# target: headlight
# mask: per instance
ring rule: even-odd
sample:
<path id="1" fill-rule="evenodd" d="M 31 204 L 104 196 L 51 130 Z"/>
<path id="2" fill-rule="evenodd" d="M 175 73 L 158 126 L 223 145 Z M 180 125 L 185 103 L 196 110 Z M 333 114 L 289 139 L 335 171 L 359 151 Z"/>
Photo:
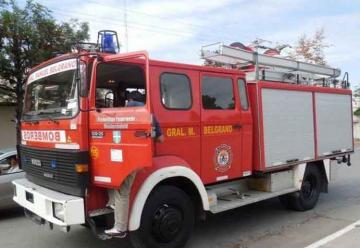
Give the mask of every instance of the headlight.
<path id="1" fill-rule="evenodd" d="M 64 217 L 65 213 L 64 209 L 63 204 L 54 202 L 52 203 L 53 209 L 53 213 L 54 217 L 62 221 L 64 221 Z"/>

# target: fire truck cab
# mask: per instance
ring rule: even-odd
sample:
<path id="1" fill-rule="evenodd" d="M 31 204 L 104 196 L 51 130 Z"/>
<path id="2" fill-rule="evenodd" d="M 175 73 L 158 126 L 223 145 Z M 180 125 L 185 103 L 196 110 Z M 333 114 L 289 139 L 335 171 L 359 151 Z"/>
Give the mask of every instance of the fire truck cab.
<path id="1" fill-rule="evenodd" d="M 22 139 L 20 154 L 22 167 L 27 174 L 26 179 L 14 180 L 15 190 L 14 200 L 25 208 L 26 214 L 39 223 L 57 225 L 68 231 L 71 225 L 87 223 L 96 234 L 101 233 L 101 223 L 111 227 L 113 210 L 108 207 L 108 189 L 119 189 L 126 177 L 135 172 L 136 178 L 132 188 L 128 227 L 133 245 L 139 247 L 183 247 L 190 236 L 195 220 L 209 212 L 214 214 L 278 196 L 287 207 L 301 211 L 313 208 L 316 204 L 320 192 L 326 192 L 331 173 L 331 161 L 350 162 L 350 154 L 353 150 L 352 128 L 351 91 L 345 88 L 321 87 L 309 83 L 312 79 L 301 77 L 300 72 L 314 70 L 333 79 L 340 73 L 336 70 L 308 65 L 297 62 L 298 72 L 294 72 L 295 79 L 291 79 L 288 74 L 267 69 L 274 66 L 261 61 L 265 58 L 272 59 L 267 54 L 253 61 L 254 55 L 251 51 L 222 46 L 214 52 L 203 50 L 203 57 L 209 61 L 221 62 L 227 65 L 237 65 L 232 68 L 191 65 L 150 60 L 146 52 L 116 54 L 85 52 L 67 54 L 45 62 L 31 71 L 27 81 L 23 117 L 21 121 Z M 155 118 L 160 125 L 165 142 L 156 142 L 154 132 Z M 236 68 L 240 59 L 256 66 L 256 70 L 249 71 Z M 137 106 L 128 106 L 129 94 L 137 93 Z M 286 61 L 275 62 L 281 67 Z"/>

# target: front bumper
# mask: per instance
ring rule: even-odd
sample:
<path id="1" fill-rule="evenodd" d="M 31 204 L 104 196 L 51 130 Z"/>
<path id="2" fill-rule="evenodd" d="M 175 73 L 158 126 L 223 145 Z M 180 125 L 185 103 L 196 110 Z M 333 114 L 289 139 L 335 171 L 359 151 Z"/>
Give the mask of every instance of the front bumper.
<path id="1" fill-rule="evenodd" d="M 56 225 L 63 226 L 67 226 L 85 223 L 84 202 L 83 198 L 78 197 L 61 193 L 42 187 L 31 182 L 26 179 L 19 179 L 12 182 L 15 187 L 13 200 L 26 209 L 37 215 L 47 221 Z M 57 219 L 54 215 L 53 203 L 61 203 L 63 207 L 64 216 L 63 220 Z"/>

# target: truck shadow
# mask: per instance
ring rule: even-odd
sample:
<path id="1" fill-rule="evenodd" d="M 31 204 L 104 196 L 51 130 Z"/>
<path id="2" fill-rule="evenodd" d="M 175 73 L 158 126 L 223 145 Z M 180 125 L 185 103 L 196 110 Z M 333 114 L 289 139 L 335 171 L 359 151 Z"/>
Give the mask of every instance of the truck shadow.
<path id="1" fill-rule="evenodd" d="M 23 208 L 19 207 L 11 207 L 13 208 L 9 208 L 1 209 L 0 212 L 0 221 L 4 220 L 9 219 L 21 217 L 25 216 L 24 215 L 24 213 Z"/>
<path id="2" fill-rule="evenodd" d="M 71 239 L 71 243 L 74 244 L 74 247 L 84 247 L 109 248 L 113 248 L 117 247 L 126 248 L 132 248 L 129 238 L 127 237 L 123 239 L 114 238 L 109 240 L 101 240 L 96 237 L 89 228 L 80 226 L 82 227 L 77 226 L 76 228 L 75 228 L 65 235 L 69 235 L 68 240 L 69 242 Z"/>

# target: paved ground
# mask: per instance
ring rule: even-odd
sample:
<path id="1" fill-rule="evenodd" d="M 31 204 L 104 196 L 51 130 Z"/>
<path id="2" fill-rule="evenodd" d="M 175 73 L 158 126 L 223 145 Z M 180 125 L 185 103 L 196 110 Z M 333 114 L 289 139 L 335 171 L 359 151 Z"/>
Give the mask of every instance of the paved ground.
<path id="1" fill-rule="evenodd" d="M 321 247 L 328 248 L 348 247 L 358 247 L 360 243 L 360 232 L 359 228 L 357 228 L 332 241 L 328 243 Z"/>
<path id="2" fill-rule="evenodd" d="M 352 157 L 352 166 L 341 165 L 338 167 L 337 180 L 331 183 L 329 187 L 329 193 L 321 195 L 317 207 L 313 210 L 306 212 L 295 212 L 284 209 L 277 199 L 273 199 L 209 218 L 207 222 L 199 225 L 191 242 L 191 247 L 203 248 L 207 247 L 216 248 L 220 247 L 237 248 L 250 247 L 248 248 L 274 247 L 278 248 L 287 247 L 295 248 L 305 247 L 339 230 L 360 219 L 360 146 L 356 152 Z M 359 238 L 349 233 L 346 238 L 343 236 L 329 244 L 329 247 L 357 247 Z M 335 242 L 340 242 L 345 239 L 348 241 L 340 246 L 336 246 Z"/>
<path id="3" fill-rule="evenodd" d="M 277 199 L 270 200 L 218 215 L 210 216 L 206 222 L 198 224 L 188 247 L 205 248 L 246 248 L 274 247 L 278 248 L 287 247 L 295 248 L 305 247 L 351 224 L 360 219 L 360 150 L 352 157 L 353 166 L 339 165 L 338 170 L 338 179 L 330 184 L 329 194 L 322 194 L 317 207 L 313 211 L 303 212 L 294 212 L 283 209 Z M 47 248 L 78 247 L 100 248 L 105 247 L 130 248 L 129 240 L 119 240 L 101 241 L 96 239 L 88 229 L 80 226 L 73 228 L 70 233 L 63 233 L 57 230 L 51 231 L 46 227 L 36 225 L 24 218 L 21 211 L 1 211 L 0 216 L 0 237 L 1 247 L 14 248 Z M 357 247 L 360 241 L 360 228 L 357 227 L 325 245 L 326 248 L 341 247 Z"/>

